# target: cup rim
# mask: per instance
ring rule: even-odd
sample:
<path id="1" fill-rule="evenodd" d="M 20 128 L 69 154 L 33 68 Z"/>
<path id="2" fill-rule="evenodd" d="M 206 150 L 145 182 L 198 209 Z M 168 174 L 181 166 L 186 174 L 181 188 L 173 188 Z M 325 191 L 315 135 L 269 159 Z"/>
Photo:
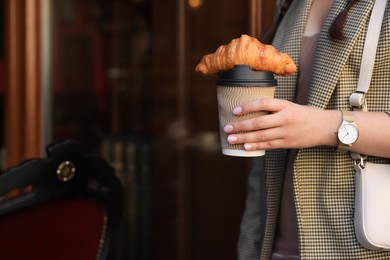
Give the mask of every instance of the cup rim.
<path id="1" fill-rule="evenodd" d="M 268 71 L 256 71 L 250 69 L 249 65 L 244 64 L 242 65 L 235 65 L 233 69 L 221 72 L 217 80 L 216 81 L 216 85 L 221 86 L 260 86 L 258 87 L 267 86 L 277 86 L 277 81 L 275 78 L 273 73 Z"/>

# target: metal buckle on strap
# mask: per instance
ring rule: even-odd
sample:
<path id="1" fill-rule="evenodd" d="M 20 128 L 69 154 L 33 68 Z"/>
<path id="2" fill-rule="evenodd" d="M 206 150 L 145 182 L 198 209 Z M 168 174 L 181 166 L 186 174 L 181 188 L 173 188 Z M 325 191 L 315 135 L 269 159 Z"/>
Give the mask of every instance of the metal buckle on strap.
<path id="1" fill-rule="evenodd" d="M 365 93 L 360 91 L 355 91 L 357 92 L 352 93 L 349 99 L 350 103 L 351 106 L 355 109 L 366 111 L 366 102 Z"/>
<path id="2" fill-rule="evenodd" d="M 356 160 L 354 161 L 354 165 L 359 167 L 361 170 L 365 168 L 365 161 L 363 157 L 361 157 L 360 160 Z"/>
<path id="3" fill-rule="evenodd" d="M 366 160 L 368 156 L 367 155 L 363 155 L 356 153 L 351 152 L 350 154 L 352 158 L 354 161 L 354 165 L 359 167 L 360 169 L 364 169 L 365 167 L 365 158 Z"/>

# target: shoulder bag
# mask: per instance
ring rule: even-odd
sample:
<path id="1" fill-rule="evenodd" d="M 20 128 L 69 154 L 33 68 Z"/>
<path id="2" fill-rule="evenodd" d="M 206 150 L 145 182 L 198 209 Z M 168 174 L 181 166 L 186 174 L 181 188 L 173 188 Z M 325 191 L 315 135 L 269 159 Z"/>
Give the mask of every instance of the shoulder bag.
<path id="1" fill-rule="evenodd" d="M 356 181 L 355 186 L 355 230 L 357 238 L 360 244 L 368 249 L 375 250 L 390 250 L 390 205 L 389 201 L 390 195 L 390 164 L 376 164 L 365 161 L 366 156 L 350 153 L 355 162 Z M 371 79 L 383 16 L 387 1 L 385 0 L 376 0 L 371 16 L 367 32 L 363 53 L 357 90 L 350 97 L 350 104 L 354 110 L 368 111 L 364 95 L 368 90 Z"/>

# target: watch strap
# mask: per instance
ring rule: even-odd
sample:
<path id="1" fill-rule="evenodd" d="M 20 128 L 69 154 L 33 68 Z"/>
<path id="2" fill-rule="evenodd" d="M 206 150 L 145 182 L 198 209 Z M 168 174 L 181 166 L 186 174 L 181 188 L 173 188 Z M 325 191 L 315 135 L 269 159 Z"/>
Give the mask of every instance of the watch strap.
<path id="1" fill-rule="evenodd" d="M 343 116 L 343 121 L 345 121 L 349 123 L 355 123 L 354 117 L 352 111 L 343 110 L 342 112 Z"/>

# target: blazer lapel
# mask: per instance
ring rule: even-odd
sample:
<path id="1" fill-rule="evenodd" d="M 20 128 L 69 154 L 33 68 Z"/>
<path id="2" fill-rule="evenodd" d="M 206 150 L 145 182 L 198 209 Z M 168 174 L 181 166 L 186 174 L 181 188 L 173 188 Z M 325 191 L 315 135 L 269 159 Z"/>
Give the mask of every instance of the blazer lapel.
<path id="1" fill-rule="evenodd" d="M 302 41 L 302 37 L 305 27 L 312 0 L 297 0 L 292 3 L 277 30 L 274 40 L 272 44 L 280 51 L 289 54 L 299 68 Z M 279 86 L 276 90 L 275 97 L 292 101 L 294 101 L 295 95 L 295 87 L 297 82 L 298 72 L 288 77 L 276 76 Z M 295 14 L 301 14 L 297 17 Z M 284 40 L 289 38 L 289 41 Z"/>
<path id="2" fill-rule="evenodd" d="M 285 169 L 285 164 L 287 156 L 287 150 L 283 149 L 268 150 L 265 159 L 265 175 L 262 177 L 260 198 L 263 205 L 263 219 L 260 220 L 262 233 L 260 237 L 261 251 L 260 259 L 269 259 L 271 254 L 272 242 L 275 234 L 275 230 L 277 223 L 279 208 L 279 204 Z M 310 9 L 311 0 L 295 0 L 291 5 L 283 20 L 278 28 L 274 39 L 273 44 L 278 50 L 289 54 L 297 65 L 299 64 L 300 51 L 301 51 L 302 36 L 305 26 L 308 13 Z M 275 97 L 293 101 L 295 96 L 295 89 L 297 78 L 297 72 L 294 75 L 287 77 L 276 76 L 278 83 L 276 90 Z M 300 13 L 299 17 L 293 16 Z M 290 39 L 287 43 L 285 38 Z"/>
<path id="3" fill-rule="evenodd" d="M 335 0 L 333 5 L 327 17 L 319 37 L 317 46 L 316 57 L 314 64 L 311 83 L 311 88 L 309 92 L 308 104 L 316 107 L 325 108 L 329 102 L 343 68 L 346 63 L 350 53 L 361 33 L 365 31 L 374 1 L 372 0 L 357 1 L 351 9 L 348 14 L 346 22 L 344 26 L 344 34 L 346 38 L 344 41 L 333 41 L 330 39 L 328 31 L 332 22 L 335 18 L 346 5 L 346 0 Z"/>

